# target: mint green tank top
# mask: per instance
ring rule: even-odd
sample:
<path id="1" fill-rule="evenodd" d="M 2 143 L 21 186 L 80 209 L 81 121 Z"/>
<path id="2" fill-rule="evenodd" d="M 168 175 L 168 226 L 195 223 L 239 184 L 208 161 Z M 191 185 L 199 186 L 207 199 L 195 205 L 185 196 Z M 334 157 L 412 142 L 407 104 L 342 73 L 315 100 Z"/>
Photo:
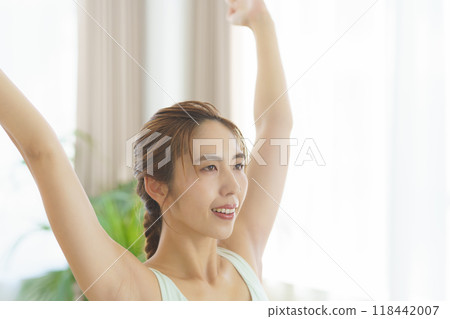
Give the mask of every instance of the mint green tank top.
<path id="1" fill-rule="evenodd" d="M 217 253 L 231 262 L 244 280 L 248 287 L 253 301 L 269 300 L 256 274 L 249 264 L 238 254 L 222 247 L 217 247 Z M 189 301 L 181 292 L 171 279 L 157 270 L 149 267 L 155 274 L 158 280 L 162 297 L 162 301 Z"/>

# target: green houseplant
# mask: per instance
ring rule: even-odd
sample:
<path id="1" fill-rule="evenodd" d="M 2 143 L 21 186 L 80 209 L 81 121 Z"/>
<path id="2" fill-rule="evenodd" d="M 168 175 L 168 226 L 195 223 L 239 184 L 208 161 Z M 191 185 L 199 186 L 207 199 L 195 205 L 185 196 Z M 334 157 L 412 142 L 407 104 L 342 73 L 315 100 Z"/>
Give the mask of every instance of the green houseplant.
<path id="1" fill-rule="evenodd" d="M 128 183 L 120 185 L 117 188 L 90 199 L 100 223 L 105 230 L 115 241 L 134 254 L 140 261 L 145 261 L 146 257 L 144 252 L 145 238 L 143 235 L 143 220 L 144 212 L 143 205 L 140 199 L 135 192 L 136 180 Z M 82 293 L 76 282 L 74 277 L 69 267 L 61 270 L 51 271 L 42 276 L 23 280 L 16 300 L 77 300 Z M 40 228 L 43 230 L 51 230 L 49 226 L 44 226 Z M 84 294 L 79 300 L 87 300 Z"/>

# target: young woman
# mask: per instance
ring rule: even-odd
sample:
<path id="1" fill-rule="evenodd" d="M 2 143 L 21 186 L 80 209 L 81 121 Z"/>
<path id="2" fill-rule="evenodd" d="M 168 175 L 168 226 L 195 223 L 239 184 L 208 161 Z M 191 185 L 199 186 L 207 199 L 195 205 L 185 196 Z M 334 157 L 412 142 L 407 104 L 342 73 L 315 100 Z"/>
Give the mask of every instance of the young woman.
<path id="1" fill-rule="evenodd" d="M 135 176 L 138 180 L 137 190 L 147 209 L 144 224 L 147 241 L 146 249 L 148 260 L 142 263 L 132 254 L 109 237 L 99 223 L 90 202 L 53 130 L 39 113 L 0 70 L 0 123 L 23 156 L 38 186 L 51 227 L 79 285 L 89 300 L 267 300 L 261 281 L 263 253 L 278 210 L 288 167 L 279 163 L 280 147 L 269 143 L 270 138 L 289 138 L 293 123 L 286 87 L 274 26 L 263 0 L 228 0 L 228 19 L 232 24 L 247 26 L 252 30 L 256 40 L 258 63 L 254 110 L 256 133 L 256 140 L 267 139 L 257 151 L 265 163 L 253 161 L 244 169 L 248 155 L 239 130 L 232 122 L 223 118 L 211 104 L 197 101 L 185 101 L 160 110 L 142 127 L 141 136 L 135 143 Z M 193 154 L 194 141 L 204 141 L 209 139 L 220 140 L 222 149 L 201 143 L 200 154 Z M 164 165 L 158 165 L 166 156 L 166 146 L 170 145 L 171 160 Z M 165 135 L 171 138 L 167 145 L 158 147 L 158 143 Z M 159 138 L 152 139 L 151 133 L 160 132 Z M 220 154 L 220 158 L 210 158 L 212 153 Z"/>

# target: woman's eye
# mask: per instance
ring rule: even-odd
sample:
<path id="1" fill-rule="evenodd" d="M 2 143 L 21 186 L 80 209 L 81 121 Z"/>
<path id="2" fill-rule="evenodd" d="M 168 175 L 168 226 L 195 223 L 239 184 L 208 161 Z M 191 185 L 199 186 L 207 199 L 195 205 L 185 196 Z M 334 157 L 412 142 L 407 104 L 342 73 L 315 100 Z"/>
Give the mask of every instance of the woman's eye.
<path id="1" fill-rule="evenodd" d="M 215 168 L 215 165 L 210 165 L 204 168 L 202 169 L 204 170 L 209 171 L 213 170 L 208 168 Z"/>
<path id="2" fill-rule="evenodd" d="M 203 170 L 208 171 L 212 171 L 214 168 L 217 169 L 215 165 L 211 165 L 204 167 Z M 239 171 L 244 169 L 245 165 L 244 163 L 238 163 L 240 164 L 236 164 L 235 166 Z"/>

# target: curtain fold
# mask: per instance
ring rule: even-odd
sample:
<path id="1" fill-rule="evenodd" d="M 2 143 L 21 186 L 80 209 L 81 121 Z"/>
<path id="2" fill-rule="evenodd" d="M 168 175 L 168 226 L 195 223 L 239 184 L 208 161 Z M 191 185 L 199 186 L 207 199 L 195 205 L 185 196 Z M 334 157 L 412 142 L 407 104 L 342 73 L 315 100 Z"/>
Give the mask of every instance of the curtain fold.
<path id="1" fill-rule="evenodd" d="M 77 130 L 75 169 L 85 190 L 90 197 L 133 179 L 131 168 L 126 167 L 126 141 L 138 131 L 142 123 L 143 103 L 143 72 L 141 67 L 144 56 L 143 40 L 145 35 L 145 0 L 124 1 L 92 0 L 90 1 L 79 1 L 78 15 L 79 49 L 78 72 Z"/>
<path id="2" fill-rule="evenodd" d="M 148 31 L 145 43 L 148 53 L 147 58 L 149 75 L 146 79 L 146 117 L 150 116 L 160 108 L 165 107 L 184 100 L 197 100 L 210 102 L 216 106 L 225 117 L 230 118 L 230 26 L 226 19 L 227 7 L 225 1 L 197 0 L 176 0 L 168 1 L 148 0 L 147 7 Z"/>
<path id="3" fill-rule="evenodd" d="M 223 116 L 229 119 L 231 115 L 230 100 L 231 91 L 230 84 L 230 27 L 229 23 L 226 19 L 226 6 L 224 1 L 194 0 L 192 17 L 193 25 L 193 49 L 192 62 L 194 79 L 193 77 L 192 95 L 198 100 L 202 100 L 210 102 L 218 108 Z"/>

